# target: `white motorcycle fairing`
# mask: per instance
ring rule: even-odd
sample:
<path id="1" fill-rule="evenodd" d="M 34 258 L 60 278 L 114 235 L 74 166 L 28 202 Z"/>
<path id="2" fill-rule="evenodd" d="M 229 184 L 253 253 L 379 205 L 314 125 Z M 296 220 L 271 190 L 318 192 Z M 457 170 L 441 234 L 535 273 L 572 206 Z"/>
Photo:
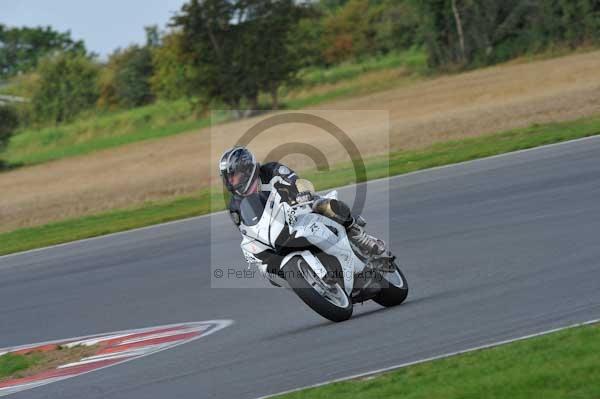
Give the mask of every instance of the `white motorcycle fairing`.
<path id="1" fill-rule="evenodd" d="M 344 290 L 350 297 L 354 284 L 354 276 L 365 268 L 365 263 L 355 255 L 349 242 L 344 227 L 332 220 L 322 215 L 313 213 L 311 204 L 303 204 L 292 206 L 282 200 L 277 190 L 272 189 L 267 199 L 261 214 L 253 217 L 248 221 L 242 221 L 240 227 L 243 237 L 241 247 L 248 262 L 259 264 L 259 270 L 272 281 L 278 285 L 287 285 L 277 276 L 266 272 L 266 267 L 254 256 L 268 249 L 275 250 L 275 243 L 278 237 L 286 230 L 292 238 L 303 238 L 326 254 L 334 256 L 340 263 L 343 275 L 344 285 Z M 287 254 L 278 267 L 280 271 L 289 260 L 296 256 L 302 257 L 313 271 L 321 278 L 327 274 L 327 270 L 318 257 L 309 251 L 304 249 Z M 336 199 L 337 191 L 332 191 L 323 197 Z"/>
<path id="2" fill-rule="evenodd" d="M 363 271 L 365 265 L 354 253 L 351 247 L 346 234 L 345 228 L 341 225 L 330 219 L 322 215 L 313 213 L 307 213 L 296 216 L 297 220 L 294 226 L 290 226 L 290 233 L 297 238 L 302 237 L 325 253 L 334 256 L 340 263 L 343 275 L 344 283 L 344 289 L 349 296 L 352 292 L 354 281 L 354 275 Z M 324 275 L 319 275 L 319 270 L 315 269 L 309 260 L 305 258 L 313 270 L 322 278 L 326 273 L 326 270 L 317 257 L 311 254 L 314 259 L 325 271 Z M 287 256 L 299 255 L 304 257 L 302 252 L 295 252 Z M 282 262 L 282 266 L 287 263 Z"/>

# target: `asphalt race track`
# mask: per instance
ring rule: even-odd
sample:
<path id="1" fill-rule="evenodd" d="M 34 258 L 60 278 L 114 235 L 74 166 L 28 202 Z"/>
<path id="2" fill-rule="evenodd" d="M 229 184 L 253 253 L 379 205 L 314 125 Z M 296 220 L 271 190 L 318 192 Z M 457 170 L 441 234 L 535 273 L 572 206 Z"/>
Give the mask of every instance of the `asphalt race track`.
<path id="1" fill-rule="evenodd" d="M 594 138 L 373 182 L 368 187 L 369 201 L 365 212 L 371 232 L 383 234 L 389 221 L 389 238 L 403 265 L 412 290 L 405 305 L 385 310 L 373 303 L 355 306 L 355 318 L 341 324 L 330 323 L 309 310 L 289 291 L 278 289 L 241 289 L 211 288 L 211 269 L 217 264 L 242 270 L 245 266 L 238 247 L 239 235 L 224 213 L 2 258 L 0 258 L 0 347 L 4 347 L 91 334 L 183 322 L 231 318 L 236 323 L 208 337 L 142 359 L 17 394 L 9 398 L 112 399 L 193 398 L 253 398 L 294 388 L 555 328 L 600 317 L 600 138 Z M 352 197 L 353 188 L 341 190 L 342 198 Z M 217 234 L 210 234 L 211 218 Z"/>

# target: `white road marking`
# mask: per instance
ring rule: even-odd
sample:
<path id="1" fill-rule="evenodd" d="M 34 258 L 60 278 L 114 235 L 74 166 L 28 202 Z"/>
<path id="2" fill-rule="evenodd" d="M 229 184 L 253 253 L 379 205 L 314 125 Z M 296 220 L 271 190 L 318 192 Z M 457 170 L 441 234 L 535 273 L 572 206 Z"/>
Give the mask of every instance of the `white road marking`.
<path id="1" fill-rule="evenodd" d="M 266 399 L 303 390 L 320 387 L 334 383 L 369 377 L 373 377 L 380 374 L 423 363 L 481 350 L 495 347 L 511 343 L 525 340 L 569 329 L 600 323 L 600 319 L 597 319 L 544 331 L 506 340 L 496 342 L 462 350 L 448 353 L 427 358 L 411 362 L 404 363 L 374 370 L 339 378 L 330 380 L 285 391 L 256 398 L 257 399 Z"/>
<path id="2" fill-rule="evenodd" d="M 184 329 L 177 331 L 172 331 L 154 334 L 152 335 L 144 336 L 127 340 L 121 342 L 120 345 L 125 345 L 154 339 L 167 337 L 184 334 L 191 331 L 191 330 L 187 329 Z"/>
<path id="3" fill-rule="evenodd" d="M 47 342 L 0 349 L 0 353 L 9 353 L 22 349 L 33 348 L 49 344 L 57 344 L 66 341 L 70 343 L 74 340 L 78 342 L 87 342 L 104 337 L 100 341 L 113 339 L 118 336 L 122 337 L 131 334 L 137 334 L 159 329 L 175 328 L 180 327 L 182 331 L 197 332 L 198 335 L 177 340 L 138 348 L 127 348 L 120 352 L 94 356 L 56 368 L 55 370 L 62 370 L 73 367 L 86 365 L 108 360 L 116 360 L 112 364 L 101 366 L 85 371 L 76 370 L 71 374 L 47 378 L 22 384 L 0 387 L 0 397 L 70 378 L 86 374 L 131 361 L 188 343 L 208 336 L 233 324 L 233 320 L 210 320 L 198 322 L 181 323 L 103 334 L 99 334 L 62 340 L 48 341 Z"/>
<path id="4" fill-rule="evenodd" d="M 70 363 L 57 367 L 57 369 L 61 369 L 88 364 L 109 360 L 121 359 L 122 358 L 142 357 L 146 354 L 151 354 L 162 348 L 172 347 L 174 345 L 171 343 L 166 343 L 164 344 L 153 345 L 145 346 L 144 348 L 132 350 L 131 349 L 125 352 L 120 352 L 103 355 L 94 356 L 83 359 L 77 362 Z"/>
<path id="5" fill-rule="evenodd" d="M 123 334 L 119 334 L 108 336 L 102 336 L 98 337 L 94 336 L 94 338 L 89 339 L 85 339 L 69 343 L 64 345 L 64 346 L 68 348 L 72 348 L 78 346 L 92 346 L 97 344 L 102 341 L 112 340 L 115 339 L 130 335 L 130 333 Z"/>
<path id="6" fill-rule="evenodd" d="M 69 378 L 70 377 L 55 377 L 57 378 L 48 379 L 43 381 L 37 382 L 33 382 L 13 387 L 0 388 L 0 396 L 6 396 L 18 392 L 38 387 L 39 386 L 46 385 L 51 383 L 56 382 Z"/>

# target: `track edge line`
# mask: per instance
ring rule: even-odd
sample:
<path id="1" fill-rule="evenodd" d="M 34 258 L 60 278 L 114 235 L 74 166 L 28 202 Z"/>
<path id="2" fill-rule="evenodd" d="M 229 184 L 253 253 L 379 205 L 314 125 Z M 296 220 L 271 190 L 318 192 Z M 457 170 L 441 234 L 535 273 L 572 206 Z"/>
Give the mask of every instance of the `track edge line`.
<path id="1" fill-rule="evenodd" d="M 361 184 L 374 183 L 386 180 L 394 180 L 422 173 L 425 173 L 448 168 L 504 157 L 516 155 L 533 151 L 545 149 L 567 144 L 571 144 L 592 139 L 600 139 L 600 135 L 593 135 L 575 139 L 519 150 L 503 153 L 481 158 L 428 168 L 386 177 L 374 179 L 363 182 L 350 184 L 342 186 L 330 188 L 326 190 L 338 190 L 356 186 Z M 57 244 L 3 255 L 0 255 L 0 260 L 7 258 L 61 247 L 120 235 L 137 232 L 150 229 L 187 222 L 198 219 L 214 216 L 227 211 L 221 211 L 165 222 L 97 236 Z"/>
<path id="2" fill-rule="evenodd" d="M 415 365 L 432 361 L 439 360 L 455 356 L 487 349 L 546 335 L 566 330 L 590 325 L 600 323 L 600 319 L 594 319 L 583 322 L 573 324 L 523 336 L 495 342 L 474 347 L 458 351 L 451 352 L 435 356 L 378 369 L 322 382 L 272 394 L 261 396 L 254 399 L 267 399 L 308 389 L 316 388 L 335 383 L 347 381 L 377 375 Z"/>

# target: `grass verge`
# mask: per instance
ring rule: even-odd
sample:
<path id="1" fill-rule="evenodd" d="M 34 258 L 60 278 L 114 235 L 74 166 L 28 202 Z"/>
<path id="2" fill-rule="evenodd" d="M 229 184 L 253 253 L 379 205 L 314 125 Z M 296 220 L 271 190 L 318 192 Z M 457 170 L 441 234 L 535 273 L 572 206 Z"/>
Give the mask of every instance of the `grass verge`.
<path id="1" fill-rule="evenodd" d="M 76 346 L 71 348 L 56 346 L 54 348 L 42 351 L 34 351 L 16 354 L 11 353 L 5 354 L 0 356 L 0 381 L 10 379 L 15 379 L 22 378 L 34 375 L 38 373 L 53 369 L 61 365 L 78 361 L 84 358 L 95 354 L 98 350 L 98 346 Z"/>
<path id="2" fill-rule="evenodd" d="M 345 80 L 355 78 L 367 72 L 404 67 L 421 73 L 425 71 L 427 63 L 427 57 L 425 52 L 417 47 L 415 47 L 405 51 L 390 53 L 384 56 L 369 58 L 359 62 L 344 63 L 330 68 L 308 68 L 300 72 L 299 78 L 302 82 L 302 86 L 314 86 L 324 84 L 333 84 Z"/>
<path id="3" fill-rule="evenodd" d="M 574 328 L 489 349 L 482 350 L 407 367 L 371 378 L 336 383 L 317 388 L 304 390 L 277 397 L 283 399 L 300 399 L 343 398 L 377 399 L 401 397 L 405 399 L 432 398 L 456 399 L 503 398 L 519 399 L 540 398 L 600 398 L 600 326 L 592 325 Z"/>
<path id="4" fill-rule="evenodd" d="M 485 136 L 441 143 L 422 150 L 390 153 L 389 158 L 370 158 L 365 160 L 367 172 L 366 180 L 401 174 L 422 169 L 476 159 L 523 149 L 600 134 L 600 116 L 573 121 L 533 126 Z M 0 234 L 0 255 L 107 234 L 183 218 L 200 215 L 224 208 L 223 196 L 215 189 L 205 189 L 194 196 L 181 198 L 164 202 L 151 202 L 140 207 L 118 210 L 96 215 L 67 220 L 36 227 L 26 228 Z M 356 181 L 353 167 L 350 163 L 336 165 L 328 172 L 306 171 L 301 175 L 313 181 L 318 190 L 349 184 Z"/>
<path id="5" fill-rule="evenodd" d="M 109 148 L 116 147 L 140 141 L 155 139 L 210 126 L 211 122 L 211 117 L 195 118 L 192 106 L 183 100 L 172 102 L 162 102 L 130 110 L 101 114 L 92 114 L 73 123 L 59 126 L 25 130 L 12 137 L 8 147 L 2 156 L 9 166 L 22 166 L 38 164 L 67 157 L 82 155 Z M 227 120 L 228 116 L 223 113 L 215 116 L 217 121 Z"/>
<path id="6" fill-rule="evenodd" d="M 10 377 L 19 373 L 32 367 L 39 362 L 40 357 L 38 353 L 33 356 L 18 355 L 10 354 L 6 354 L 1 356 L 0 357 L 0 380 Z"/>

